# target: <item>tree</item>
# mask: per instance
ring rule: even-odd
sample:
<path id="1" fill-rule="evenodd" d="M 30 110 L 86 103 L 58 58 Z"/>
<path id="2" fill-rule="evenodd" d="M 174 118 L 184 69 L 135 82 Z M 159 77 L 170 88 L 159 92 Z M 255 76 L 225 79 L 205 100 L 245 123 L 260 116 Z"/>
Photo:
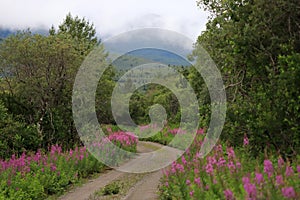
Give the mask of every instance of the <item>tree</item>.
<path id="1" fill-rule="evenodd" d="M 227 120 L 222 137 L 235 145 L 242 144 L 242 139 L 245 132 L 253 143 L 252 148 L 253 153 L 256 154 L 261 151 L 267 146 L 278 151 L 286 156 L 291 155 L 295 155 L 299 150 L 298 140 L 300 140 L 299 131 L 299 121 L 298 108 L 293 102 L 299 103 L 298 92 L 295 91 L 296 84 L 293 80 L 293 76 L 287 77 L 282 71 L 290 73 L 293 66 L 297 72 L 298 69 L 289 62 L 282 65 L 282 61 L 288 59 L 297 60 L 299 51 L 300 37 L 300 17 L 299 10 L 300 2 L 296 0 L 287 1 L 281 0 L 230 0 L 226 1 L 222 0 L 199 0 L 198 5 L 203 7 L 212 14 L 207 26 L 207 30 L 200 35 L 197 42 L 198 45 L 202 45 L 209 53 L 220 69 L 223 75 L 223 79 L 226 85 L 227 96 L 229 102 L 228 107 Z M 285 92 L 286 96 L 284 98 L 277 92 L 278 88 Z M 193 55 L 197 56 L 198 50 L 197 45 Z M 283 88 L 289 85 L 284 91 Z"/>
<path id="2" fill-rule="evenodd" d="M 96 36 L 96 30 L 93 24 L 88 21 L 84 18 L 79 18 L 78 16 L 74 17 L 69 13 L 64 20 L 62 24 L 60 24 L 58 30 L 56 31 L 53 25 L 49 31 L 50 35 L 59 34 L 68 34 L 76 41 L 77 41 L 80 46 L 83 55 L 87 55 L 95 46 L 96 44 L 100 44 L 100 39 L 99 42 Z"/>
<path id="3" fill-rule="evenodd" d="M 9 74 L 5 78 L 11 96 L 16 97 L 13 99 L 18 100 L 18 105 L 24 107 L 33 112 L 27 112 L 26 121 L 30 124 L 35 124 L 40 135 L 43 136 L 44 145 L 54 143 L 62 139 L 61 137 L 66 135 L 70 131 L 72 126 L 71 119 L 71 102 L 72 86 L 77 70 L 84 58 L 78 51 L 76 43 L 70 36 L 64 34 L 45 36 L 35 34 L 25 31 L 9 37 L 1 44 L 0 50 L 0 54 L 3 59 L 1 64 L 3 73 L 9 71 Z M 20 115 L 23 113 L 16 113 Z"/>
<path id="4" fill-rule="evenodd" d="M 59 143 L 69 148 L 75 144 L 80 142 L 77 132 L 73 123 L 72 112 L 72 91 L 75 78 L 78 70 L 85 58 L 97 44 L 96 32 L 94 26 L 84 19 L 74 18 L 69 13 L 66 18 L 57 31 L 52 27 L 49 31 L 49 36 L 36 34 L 32 34 L 30 30 L 22 31 L 8 37 L 0 43 L 0 72 L 2 75 L 1 85 L 2 93 L 0 96 L 8 110 L 16 120 L 22 121 L 31 126 L 36 127 L 36 131 L 39 137 L 42 142 L 41 147 L 47 148 L 50 144 Z M 99 57 L 106 58 L 107 54 L 103 51 Z"/>

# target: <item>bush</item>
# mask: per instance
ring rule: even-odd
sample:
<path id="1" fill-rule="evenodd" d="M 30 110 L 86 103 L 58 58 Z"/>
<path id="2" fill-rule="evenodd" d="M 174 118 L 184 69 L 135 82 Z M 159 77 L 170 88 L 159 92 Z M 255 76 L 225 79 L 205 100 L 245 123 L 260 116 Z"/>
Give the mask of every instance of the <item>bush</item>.
<path id="1" fill-rule="evenodd" d="M 29 151 L 38 149 L 41 140 L 34 126 L 29 126 L 22 122 L 14 120 L 12 115 L 8 113 L 7 109 L 0 100 L 0 133 L 1 131 L 0 140 L 0 158 L 7 158 L 14 154 L 20 155 L 23 151 Z"/>

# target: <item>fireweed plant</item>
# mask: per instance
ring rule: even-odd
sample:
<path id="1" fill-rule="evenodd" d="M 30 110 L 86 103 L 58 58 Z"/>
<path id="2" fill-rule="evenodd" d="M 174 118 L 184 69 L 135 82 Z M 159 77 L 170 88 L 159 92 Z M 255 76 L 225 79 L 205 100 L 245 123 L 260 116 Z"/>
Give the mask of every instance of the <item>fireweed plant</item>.
<path id="1" fill-rule="evenodd" d="M 300 166 L 297 160 L 288 161 L 279 156 L 265 154 L 264 159 L 255 159 L 249 156 L 249 140 L 245 134 L 242 149 L 235 149 L 231 146 L 219 143 L 214 148 L 210 154 L 202 159 L 199 151 L 205 135 L 202 129 L 197 132 L 195 140 L 191 147 L 187 149 L 183 156 L 172 164 L 167 170 L 164 170 L 164 174 L 159 188 L 160 198 L 164 200 L 170 199 L 224 199 L 228 200 L 241 199 L 247 199 L 251 200 L 262 199 L 278 200 L 285 199 L 300 199 Z"/>
<path id="2" fill-rule="evenodd" d="M 103 171 L 106 167 L 90 154 L 85 147 L 77 147 L 63 152 L 61 147 L 58 145 L 54 145 L 49 148 L 48 152 L 44 152 L 40 149 L 35 153 L 23 154 L 19 157 L 12 155 L 10 159 L 6 160 L 0 160 L 0 199 L 28 200 L 29 199 L 43 199 L 50 195 L 62 193 L 67 187 L 94 173 Z M 130 151 L 135 151 L 137 140 L 132 134 L 121 132 L 112 132 L 108 137 L 109 140 L 120 147 Z"/>

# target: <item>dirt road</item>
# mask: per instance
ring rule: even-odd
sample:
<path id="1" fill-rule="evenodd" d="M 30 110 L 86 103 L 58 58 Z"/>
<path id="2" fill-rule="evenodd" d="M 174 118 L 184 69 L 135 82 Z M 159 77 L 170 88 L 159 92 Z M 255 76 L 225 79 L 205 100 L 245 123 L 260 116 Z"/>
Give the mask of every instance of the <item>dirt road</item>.
<path id="1" fill-rule="evenodd" d="M 154 169 L 153 163 L 158 164 L 163 157 L 157 158 L 156 154 L 150 152 L 160 149 L 164 150 L 160 152 L 168 159 L 173 159 L 176 154 L 179 155 L 181 151 L 170 147 L 166 147 L 156 143 L 146 142 L 139 142 L 137 146 L 137 151 L 142 154 L 132 159 L 123 165 L 117 170 L 111 170 L 107 172 L 95 179 L 91 180 L 87 183 L 82 186 L 75 188 L 66 194 L 59 198 L 59 200 L 85 200 L 90 199 L 94 200 L 99 199 L 112 199 L 135 200 L 153 200 L 158 199 L 157 191 L 160 179 L 162 175 L 162 171 L 160 170 L 149 173 L 139 173 L 135 174 L 118 171 L 120 169 L 123 171 L 128 171 L 132 170 L 138 172 L 138 169 Z M 110 184 L 115 182 L 120 182 L 130 187 L 118 195 L 106 196 L 97 195 L 101 189 Z"/>

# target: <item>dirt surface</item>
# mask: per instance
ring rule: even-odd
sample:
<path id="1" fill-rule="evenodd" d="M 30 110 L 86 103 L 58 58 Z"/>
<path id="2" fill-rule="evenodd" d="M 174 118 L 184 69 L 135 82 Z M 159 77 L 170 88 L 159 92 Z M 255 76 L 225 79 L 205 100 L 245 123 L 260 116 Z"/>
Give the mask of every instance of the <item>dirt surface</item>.
<path id="1" fill-rule="evenodd" d="M 134 176 L 134 173 L 129 173 L 123 172 L 116 170 L 110 170 L 97 178 L 89 181 L 89 182 L 79 187 L 75 188 L 66 194 L 59 198 L 59 200 L 85 200 L 93 198 L 94 199 L 103 199 L 102 197 L 95 195 L 102 189 L 109 184 L 113 183 L 115 181 L 120 181 L 128 179 L 127 177 Z M 158 189 L 159 181 L 162 175 L 161 170 L 148 173 L 146 173 L 141 176 L 141 174 L 135 174 L 140 178 L 131 178 L 130 188 L 127 189 L 122 196 L 114 197 L 116 196 L 107 197 L 104 199 L 112 199 L 135 200 L 154 200 L 159 198 L 157 193 Z M 137 146 L 137 151 L 142 154 L 131 160 L 120 167 L 121 170 L 124 171 L 132 169 L 142 169 L 145 167 L 149 167 L 149 165 L 151 169 L 151 164 L 159 162 L 156 155 L 153 151 L 164 148 L 161 154 L 165 155 L 168 159 L 175 156 L 174 152 L 178 154 L 182 153 L 178 150 L 155 143 L 147 142 L 139 142 Z"/>
<path id="2" fill-rule="evenodd" d="M 159 181 L 162 175 L 162 171 L 160 170 L 161 171 L 153 172 L 147 176 L 146 176 L 133 187 L 131 189 L 127 194 L 122 200 L 155 200 L 159 199 L 158 190 Z"/>

